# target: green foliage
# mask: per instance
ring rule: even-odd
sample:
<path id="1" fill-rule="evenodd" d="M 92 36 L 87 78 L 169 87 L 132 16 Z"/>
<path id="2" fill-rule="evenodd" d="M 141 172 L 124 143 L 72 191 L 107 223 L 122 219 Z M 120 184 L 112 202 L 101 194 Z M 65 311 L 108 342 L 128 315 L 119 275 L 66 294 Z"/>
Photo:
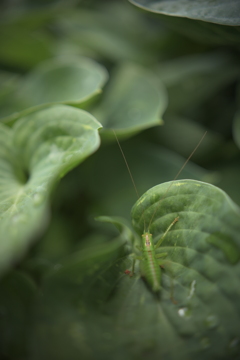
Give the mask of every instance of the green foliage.
<path id="1" fill-rule="evenodd" d="M 201 3 L 198 1 L 187 0 L 173 1 L 170 2 L 157 0 L 152 1 L 148 0 L 130 0 L 131 2 L 148 10 L 154 12 L 161 13 L 172 16 L 185 17 L 193 19 L 205 21 L 213 23 L 218 23 L 223 25 L 238 26 L 240 25 L 240 7 L 239 3 L 234 0 L 227 1 L 223 0 L 219 1 L 215 0 L 212 1 L 208 0 L 201 1 Z"/>
<path id="2" fill-rule="evenodd" d="M 212 185 L 192 180 L 182 180 L 162 184 L 154 187 L 141 196 L 132 209 L 133 227 L 140 237 L 146 229 L 152 233 L 155 243 L 159 240 L 171 222 L 179 215 L 179 220 L 168 234 L 158 252 L 168 253 L 163 263 L 162 290 L 159 296 L 150 295 L 148 287 L 144 285 L 138 269 L 132 278 L 119 276 L 115 297 L 120 298 L 115 316 L 123 330 L 128 328 L 128 342 L 134 342 L 134 336 L 141 340 L 138 344 L 139 357 L 146 351 L 154 358 L 166 356 L 171 359 L 178 358 L 182 359 L 221 358 L 224 353 L 224 359 L 231 356 L 233 340 L 238 337 L 239 325 L 239 305 L 240 294 L 238 285 L 240 269 L 239 261 L 240 257 L 240 210 L 223 191 Z M 115 219 L 108 220 L 118 226 Z M 126 226 L 122 223 L 122 235 Z M 134 240 L 140 245 L 141 238 Z M 140 324 L 146 324 L 146 329 Z"/>
<path id="3" fill-rule="evenodd" d="M 151 72 L 137 66 L 124 63 L 112 76 L 112 79 L 106 92 L 106 95 L 98 108 L 94 112 L 97 118 L 103 123 L 104 129 L 109 128 L 114 128 L 118 135 L 127 135 L 146 128 L 162 124 L 163 122 L 161 118 L 167 104 L 167 97 L 165 88 L 160 81 L 156 81 L 155 77 Z"/>
<path id="4" fill-rule="evenodd" d="M 57 59 L 46 61 L 40 65 L 17 84 L 15 89 L 9 93 L 6 101 L 6 105 L 3 109 L 4 115 L 10 115 L 2 121 L 6 122 L 12 122 L 22 116 L 30 113 L 51 104 L 62 103 L 74 105 L 79 107 L 83 107 L 86 101 L 92 99 L 95 95 L 99 93 L 107 78 L 107 71 L 100 65 L 88 59 L 81 58 L 71 59 Z M 11 114 L 14 110 L 16 113 Z"/>
<path id="5" fill-rule="evenodd" d="M 240 6 L 238 1 L 232 0 L 203 0 L 200 2 L 196 0 L 175 0 L 171 1 L 149 0 L 128 0 L 133 4 L 145 10 L 158 14 L 162 21 L 168 26 L 189 37 L 207 44 L 223 44 L 227 45 L 232 44 L 239 47 Z"/>
<path id="6" fill-rule="evenodd" d="M 111 1 L 53 2 L 19 0 L 15 5 L 1 4 L 0 30 L 0 280 L 0 357 L 4 359 L 117 359 L 121 360 L 144 359 L 189 360 L 238 359 L 240 354 L 240 294 L 239 290 L 240 270 L 240 204 L 239 181 L 240 177 L 239 54 L 239 5 L 233 1 L 205 1 L 201 3 L 194 1 Z M 140 257 L 140 238 L 144 230 L 150 230 L 156 243 L 176 217 L 180 218 L 167 234 L 156 253 L 167 253 L 162 266 L 161 292 L 154 294 L 140 272 L 140 260 L 136 261 L 134 276 L 130 276 L 134 254 Z M 116 131 L 136 184 L 136 194 L 112 130 Z M 207 135 L 189 162 L 176 179 L 176 175 L 207 129 Z M 148 11 L 143 13 L 133 3 Z"/>
<path id="7" fill-rule="evenodd" d="M 56 181 L 72 168 L 89 156 L 100 145 L 97 130 L 100 125 L 92 116 L 84 111 L 61 105 L 56 105 L 22 118 L 11 129 L 1 124 L 0 158 L 1 180 L 0 192 L 1 200 L 1 209 L 0 232 L 1 236 L 0 251 L 1 255 L 0 268 L 1 273 L 25 252 L 34 233 L 40 231 L 46 221 L 47 209 L 49 193 Z"/>

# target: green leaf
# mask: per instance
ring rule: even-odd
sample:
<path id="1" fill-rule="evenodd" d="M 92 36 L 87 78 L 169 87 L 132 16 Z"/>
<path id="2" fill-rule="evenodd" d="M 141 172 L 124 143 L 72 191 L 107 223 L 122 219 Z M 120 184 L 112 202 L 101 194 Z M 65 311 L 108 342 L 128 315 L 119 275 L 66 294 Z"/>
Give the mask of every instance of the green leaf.
<path id="1" fill-rule="evenodd" d="M 105 93 L 101 103 L 94 113 L 99 120 L 103 123 L 105 132 L 109 136 L 113 137 L 112 131 L 107 129 L 114 128 L 118 135 L 125 135 L 130 133 L 134 133 L 146 128 L 162 124 L 161 118 L 165 110 L 167 103 L 167 98 L 164 86 L 156 81 L 156 76 L 149 71 L 137 65 L 131 64 L 123 64 L 115 70 L 115 72 L 112 76 L 111 81 Z"/>
<path id="2" fill-rule="evenodd" d="M 225 45 L 237 48 L 239 47 L 239 26 L 224 26 L 228 24 L 220 24 L 221 20 L 230 20 L 226 18 L 218 21 L 216 23 L 210 22 L 206 19 L 199 19 L 201 16 L 201 11 L 198 12 L 196 19 L 190 16 L 183 17 L 173 14 L 165 12 L 160 12 L 156 11 L 159 19 L 159 23 L 164 25 L 178 34 L 182 34 L 186 37 L 194 41 L 194 43 L 187 45 L 190 49 L 196 48 L 191 52 L 194 53 L 200 44 L 209 45 Z M 160 3 L 171 7 L 172 4 L 181 6 L 181 10 L 187 13 L 190 8 L 192 3 L 194 8 L 197 2 L 199 6 L 199 2 L 195 1 L 193 2 L 189 0 L 184 2 L 180 0 L 181 1 L 164 1 Z M 174 45 L 173 45 L 179 55 L 179 41 L 176 41 Z M 142 7 L 148 11 L 152 11 L 148 5 L 151 5 L 146 1 L 146 7 Z M 137 0 L 134 4 L 138 6 L 140 4 Z M 228 2 L 226 0 L 226 6 L 228 6 Z M 217 3 L 216 0 L 211 3 Z M 163 37 L 160 33 L 160 39 Z M 184 50 L 184 42 L 182 48 Z M 225 11 L 222 15 L 225 16 Z M 200 5 L 202 7 L 202 0 Z M 165 16 L 167 15 L 173 15 L 171 16 Z"/>
<path id="3" fill-rule="evenodd" d="M 42 229 L 47 218 L 48 196 L 55 183 L 70 170 L 81 162 L 99 147 L 99 137 L 97 129 L 101 126 L 90 114 L 85 111 L 62 105 L 56 105 L 22 118 L 15 123 L 12 129 L 1 124 L 0 141 L 0 172 L 1 176 L 0 189 L 0 272 L 2 272 L 25 253 L 34 236 Z"/>
<path id="4" fill-rule="evenodd" d="M 239 1 L 233 0 L 203 0 L 200 2 L 196 0 L 174 0 L 170 1 L 154 0 L 129 0 L 131 3 L 144 9 L 152 12 L 171 16 L 182 17 L 220 24 L 225 25 L 236 26 L 240 26 L 240 5 Z"/>
<path id="5" fill-rule="evenodd" d="M 82 107 L 83 103 L 100 93 L 102 87 L 105 83 L 108 77 L 106 69 L 97 63 L 89 59 L 83 58 L 72 58 L 68 59 L 56 59 L 47 61 L 41 64 L 26 76 L 20 84 L 8 107 L 10 112 L 17 112 L 4 119 L 5 122 L 11 122 L 22 116 L 26 115 L 40 108 L 45 107 L 50 104 L 63 103 Z"/>
<path id="6" fill-rule="evenodd" d="M 231 351 L 238 351 L 237 343 L 240 337 L 239 325 L 240 317 L 240 293 L 238 284 L 240 279 L 240 210 L 223 191 L 209 184 L 191 180 L 182 180 L 161 184 L 151 189 L 142 196 L 132 209 L 133 226 L 140 236 L 145 230 L 152 232 L 155 242 L 160 238 L 174 219 L 179 216 L 179 220 L 168 233 L 158 252 L 168 252 L 164 265 L 161 294 L 159 300 L 152 297 L 150 301 L 146 301 L 149 297 L 144 290 L 144 317 L 139 312 L 139 318 L 135 320 L 134 327 L 139 321 L 139 328 L 143 328 L 143 323 L 148 322 L 148 331 L 153 337 L 156 331 L 159 335 L 168 333 L 170 343 L 183 344 L 186 358 L 201 358 L 204 351 L 204 358 L 211 359 L 215 356 L 231 357 Z M 159 307 L 160 317 L 151 324 L 149 318 L 154 307 L 156 315 Z M 128 306 L 130 306 L 138 290 L 133 283 L 134 289 L 128 299 Z M 162 342 L 159 355 L 167 353 L 169 344 Z M 173 359 L 178 358 L 177 353 L 172 350 Z M 140 311 L 140 303 L 135 311 Z"/>
<path id="7" fill-rule="evenodd" d="M 145 230 L 155 234 L 156 238 L 160 236 L 169 218 L 180 217 L 178 224 L 173 228 L 188 229 L 189 234 L 185 234 L 184 243 L 197 248 L 198 244 L 192 244 L 191 236 L 195 231 L 200 233 L 204 230 L 206 234 L 202 235 L 203 239 L 208 241 L 209 234 L 212 235 L 219 232 L 221 234 L 230 238 L 238 244 L 236 246 L 240 244 L 240 237 L 237 232 L 239 225 L 238 221 L 240 214 L 240 210 L 223 191 L 212 185 L 193 180 L 180 180 L 159 185 L 149 190 L 141 197 L 132 210 L 133 224 L 134 228 L 139 234 L 143 234 L 145 222 Z M 181 241 L 182 235 L 176 232 L 176 237 Z M 224 224 L 220 222 L 224 217 Z M 205 251 L 210 251 L 210 248 L 206 248 Z"/>

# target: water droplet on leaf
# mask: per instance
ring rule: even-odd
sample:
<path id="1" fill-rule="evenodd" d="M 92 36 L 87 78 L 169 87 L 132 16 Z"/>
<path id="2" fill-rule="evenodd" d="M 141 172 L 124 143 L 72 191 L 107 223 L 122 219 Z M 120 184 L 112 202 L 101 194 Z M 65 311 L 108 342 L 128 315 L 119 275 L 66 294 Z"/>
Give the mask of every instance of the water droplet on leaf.
<path id="1" fill-rule="evenodd" d="M 189 308 L 187 307 L 181 307 L 183 308 L 179 308 L 178 311 L 178 315 L 181 317 L 189 317 L 191 314 L 191 312 Z"/>

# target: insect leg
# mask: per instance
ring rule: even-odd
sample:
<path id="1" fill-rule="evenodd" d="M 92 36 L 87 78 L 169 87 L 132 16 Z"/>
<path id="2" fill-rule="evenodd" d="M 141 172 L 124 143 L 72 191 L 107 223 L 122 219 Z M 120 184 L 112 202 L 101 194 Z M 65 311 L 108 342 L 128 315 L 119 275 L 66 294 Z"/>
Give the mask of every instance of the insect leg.
<path id="1" fill-rule="evenodd" d="M 134 271 L 136 259 L 134 257 L 132 265 L 131 277 L 134 273 Z"/>
<path id="2" fill-rule="evenodd" d="M 175 223 L 179 220 L 179 217 L 176 217 L 173 221 L 168 227 L 163 235 L 155 245 L 155 249 L 157 249 L 159 246 L 160 248 L 160 246 L 164 240 L 164 239 L 167 234 L 171 229 Z"/>
<path id="3" fill-rule="evenodd" d="M 135 264 L 136 260 L 143 260 L 143 257 L 139 256 L 136 256 L 135 253 L 133 257 L 132 270 L 132 276 L 134 273 Z"/>
<path id="4" fill-rule="evenodd" d="M 135 264 L 136 260 L 143 260 L 143 257 L 139 256 L 138 256 L 133 253 L 134 254 L 129 255 L 133 257 L 132 268 L 132 270 L 131 271 L 127 270 L 125 270 L 125 274 L 129 275 L 130 277 L 133 276 L 134 272 Z"/>
<path id="5" fill-rule="evenodd" d="M 131 275 L 129 276 L 133 276 L 134 272 L 135 264 L 136 260 L 143 260 L 143 258 L 139 256 L 134 256 L 133 260 L 132 267 Z"/>

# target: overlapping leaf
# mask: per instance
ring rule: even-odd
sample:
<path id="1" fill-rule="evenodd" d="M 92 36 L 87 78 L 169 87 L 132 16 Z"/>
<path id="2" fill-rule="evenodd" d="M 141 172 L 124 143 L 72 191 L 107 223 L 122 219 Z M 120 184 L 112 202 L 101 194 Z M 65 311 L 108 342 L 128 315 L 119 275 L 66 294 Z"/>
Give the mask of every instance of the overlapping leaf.
<path id="1" fill-rule="evenodd" d="M 212 1 L 205 0 L 200 2 L 198 1 L 182 0 L 178 1 L 144 0 L 130 0 L 133 4 L 142 8 L 145 10 L 159 14 L 159 20 L 169 28 L 183 35 L 188 38 L 193 39 L 195 44 L 198 43 L 216 45 L 230 45 L 237 47 L 239 46 L 239 4 L 237 0 L 233 0 L 229 1 L 225 0 L 219 1 L 216 0 Z"/>
<path id="2" fill-rule="evenodd" d="M 25 77 L 18 85 L 15 91 L 8 100 L 8 108 L 9 116 L 4 119 L 4 121 L 13 121 L 20 117 L 25 115 L 39 108 L 46 107 L 46 105 L 59 103 L 70 104 L 81 107 L 84 102 L 95 96 L 100 92 L 108 77 L 106 69 L 92 60 L 80 57 L 73 58 L 53 59 L 42 63 Z M 4 115 L 6 115 L 8 109 L 4 109 Z"/>
<path id="3" fill-rule="evenodd" d="M 161 118 L 165 110 L 167 103 L 167 97 L 165 89 L 162 84 L 157 82 L 154 74 L 137 65 L 131 64 L 124 64 L 118 68 L 113 76 L 108 88 L 105 93 L 103 100 L 99 107 L 94 112 L 99 120 L 103 123 L 105 131 L 114 128 L 119 135 L 133 133 L 152 126 L 162 124 L 162 119 Z M 110 131 L 110 136 L 113 136 L 112 132 Z"/>
<path id="4" fill-rule="evenodd" d="M 49 193 L 56 181 L 96 150 L 99 145 L 99 138 L 97 130 L 100 125 L 91 115 L 84 111 L 62 105 L 56 105 L 19 119 L 12 129 L 2 125 L 0 135 L 0 171 L 1 175 L 0 190 L 1 201 L 0 206 L 0 271 L 5 270 L 12 262 L 20 257 L 26 250 L 34 234 L 41 230 L 46 219 L 46 214 Z"/>
<path id="5" fill-rule="evenodd" d="M 155 308 L 156 319 L 148 324 L 153 337 L 156 331 L 162 340 L 155 344 L 160 354 L 171 354 L 169 358 L 177 359 L 177 353 L 168 344 L 165 335 L 161 338 L 160 334 L 167 334 L 171 341 L 184 349 L 182 358 L 201 358 L 205 353 L 204 358 L 210 359 L 214 356 L 220 358 L 224 354 L 225 358 L 230 356 L 231 352 L 238 352 L 240 309 L 239 305 L 240 301 L 239 283 L 240 273 L 240 210 L 223 191 L 211 185 L 191 180 L 183 180 L 164 184 L 153 188 L 143 195 L 133 208 L 132 212 L 134 229 L 141 235 L 145 229 L 153 234 L 156 242 L 175 218 L 179 216 L 179 220 L 168 234 L 158 252 L 168 252 L 165 262 L 163 273 L 161 294 L 159 299 L 146 300 L 149 296 L 144 289 L 143 296 L 145 305 L 142 320 L 144 324 Z M 134 285 L 137 280 L 132 280 L 132 298 L 128 297 L 128 304 L 136 300 L 136 292 L 139 285 Z M 132 326 L 141 321 L 141 311 Z M 136 306 L 140 311 L 141 302 Z M 141 329 L 138 333 L 144 338 Z"/>
<path id="6" fill-rule="evenodd" d="M 196 0 L 175 0 L 171 1 L 153 0 L 130 0 L 132 3 L 149 11 L 166 15 L 181 17 L 185 17 L 193 19 L 225 25 L 236 26 L 240 26 L 240 3 L 236 0 L 211 0 L 203 0 L 200 2 Z"/>

